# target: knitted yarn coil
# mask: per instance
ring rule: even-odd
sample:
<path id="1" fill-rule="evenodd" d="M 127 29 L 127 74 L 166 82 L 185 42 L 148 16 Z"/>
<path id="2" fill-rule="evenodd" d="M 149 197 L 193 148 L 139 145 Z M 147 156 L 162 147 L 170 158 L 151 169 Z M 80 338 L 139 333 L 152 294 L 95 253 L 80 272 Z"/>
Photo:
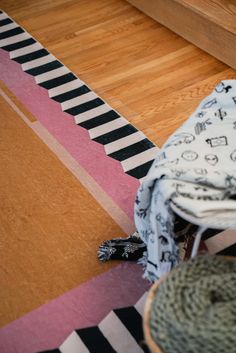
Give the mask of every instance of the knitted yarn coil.
<path id="1" fill-rule="evenodd" d="M 197 353 L 201 352 L 214 353 L 236 353 L 236 261 L 228 261 L 219 256 L 200 256 L 181 265 L 171 272 L 160 285 L 151 306 L 150 317 L 150 329 L 152 338 L 163 351 L 165 353 Z"/>

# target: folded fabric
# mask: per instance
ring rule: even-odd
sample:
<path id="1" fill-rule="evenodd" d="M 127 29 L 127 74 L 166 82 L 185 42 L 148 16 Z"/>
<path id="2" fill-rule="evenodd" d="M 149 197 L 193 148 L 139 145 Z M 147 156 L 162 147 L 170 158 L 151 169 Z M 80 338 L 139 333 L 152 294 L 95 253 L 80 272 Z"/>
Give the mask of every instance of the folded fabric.
<path id="1" fill-rule="evenodd" d="M 99 247 L 98 252 L 98 259 L 103 262 L 110 260 L 120 260 L 137 261 L 143 257 L 146 250 L 146 246 L 143 242 L 139 236 L 140 235 L 136 232 L 125 239 L 120 237 L 109 240 L 104 241 Z"/>
<path id="2" fill-rule="evenodd" d="M 135 223 L 141 238 L 147 247 L 147 263 L 144 276 L 153 281 L 159 278 L 179 263 L 179 251 L 174 230 L 175 214 L 187 221 L 202 228 L 224 229 L 229 228 L 236 228 L 236 80 L 227 80 L 219 83 L 212 94 L 202 101 L 198 108 L 182 126 L 169 138 L 158 154 L 150 170 L 138 191 L 135 203 Z"/>
<path id="3" fill-rule="evenodd" d="M 146 268 L 147 258 L 147 249 L 146 245 L 142 240 L 139 235 L 137 231 L 131 235 L 125 238 L 118 237 L 102 242 L 98 249 L 98 258 L 101 262 L 105 262 L 109 260 L 117 260 L 134 261 Z M 183 248 L 187 247 L 189 241 L 189 237 L 193 235 L 196 231 L 198 227 L 182 219 L 182 218 L 175 214 L 174 233 L 176 234 L 178 242 L 183 243 Z M 220 230 L 215 231 L 208 228 L 204 234 L 206 236 L 216 234 Z M 184 257 L 188 254 L 184 251 L 183 256 Z M 160 240 L 165 241 L 165 239 L 163 238 Z"/>

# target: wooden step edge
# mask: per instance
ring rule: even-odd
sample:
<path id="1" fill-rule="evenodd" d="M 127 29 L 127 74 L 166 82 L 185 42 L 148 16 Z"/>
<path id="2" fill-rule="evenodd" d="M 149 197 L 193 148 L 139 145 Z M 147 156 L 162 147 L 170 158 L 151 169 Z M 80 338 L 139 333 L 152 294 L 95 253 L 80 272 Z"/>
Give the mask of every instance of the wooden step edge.
<path id="1" fill-rule="evenodd" d="M 236 34 L 221 26 L 207 15 L 202 13 L 200 10 L 196 11 L 193 10 L 192 6 L 186 6 L 186 2 L 179 0 L 126 0 L 130 3 L 149 16 L 178 34 L 198 47 L 235 69 L 236 69 Z"/>
<path id="2" fill-rule="evenodd" d="M 235 35 L 236 35 L 236 1 L 234 7 L 230 8 L 229 0 L 172 0 L 196 13 L 208 20 L 214 23 L 223 28 L 227 31 Z"/>

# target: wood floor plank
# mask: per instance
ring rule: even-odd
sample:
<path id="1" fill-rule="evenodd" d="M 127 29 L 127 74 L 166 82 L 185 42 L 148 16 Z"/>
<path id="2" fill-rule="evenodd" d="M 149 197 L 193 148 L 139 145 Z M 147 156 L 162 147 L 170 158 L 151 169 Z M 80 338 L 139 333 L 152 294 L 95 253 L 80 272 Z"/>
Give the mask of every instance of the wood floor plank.
<path id="1" fill-rule="evenodd" d="M 206 1 L 202 0 L 148 0 L 144 1 L 140 0 L 127 0 L 132 4 L 145 13 L 191 42 L 230 66 L 236 70 L 235 49 L 236 51 L 236 4 L 234 0 L 210 0 Z"/>
<path id="2" fill-rule="evenodd" d="M 38 0 L 31 2 L 24 0 L 1 0 L 1 7 L 60 60 L 72 70 L 93 89 L 132 123 L 147 134 L 148 138 L 161 146 L 169 135 L 184 122 L 200 102 L 202 98 L 210 93 L 217 82 L 223 79 L 236 78 L 236 72 L 145 15 L 123 0 L 58 0 L 54 1 Z M 31 310 L 46 301 L 53 298 L 106 269 L 110 268 L 110 263 L 101 267 L 96 261 L 96 249 L 101 240 L 123 234 L 119 228 L 88 193 L 47 148 L 2 100 L 1 109 L 3 116 L 0 121 L 1 142 L 1 166 L 0 173 L 1 207 L 0 220 L 2 275 L 0 284 L 2 313 L 1 324 L 8 322 Z"/>
<path id="3" fill-rule="evenodd" d="M 148 137 L 160 146 L 165 140 L 188 116 L 196 107 L 204 95 L 209 94 L 217 82 L 215 78 L 219 81 L 226 78 L 236 78 L 235 71 L 150 18 L 123 0 L 108 0 L 92 1 L 60 0 L 51 2 L 36 0 L 28 6 L 27 0 L 20 0 L 16 3 L 12 0 L 1 0 L 2 7 L 54 54 L 60 60 L 73 71 L 93 89 L 124 115 L 128 120 L 146 133 Z M 194 100 L 187 98 L 197 84 L 199 95 Z M 170 102 L 164 108 L 162 102 Z M 171 101 L 176 103 L 174 110 Z M 181 100 L 174 98 L 181 96 Z"/>

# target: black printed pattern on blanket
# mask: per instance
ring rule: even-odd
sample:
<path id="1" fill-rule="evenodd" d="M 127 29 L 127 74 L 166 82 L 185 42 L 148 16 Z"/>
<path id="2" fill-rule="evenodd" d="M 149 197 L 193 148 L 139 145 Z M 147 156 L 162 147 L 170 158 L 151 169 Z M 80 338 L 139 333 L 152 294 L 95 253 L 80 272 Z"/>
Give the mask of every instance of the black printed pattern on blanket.
<path id="1" fill-rule="evenodd" d="M 113 238 L 115 239 L 105 241 L 99 246 L 98 255 L 99 260 L 104 262 L 110 260 L 120 260 L 137 261 L 144 256 L 144 252 L 146 251 L 146 246 L 139 236 L 136 231 L 134 234 L 126 238 Z"/>
<path id="2" fill-rule="evenodd" d="M 191 224 L 203 227 L 217 229 L 236 228 L 236 105 L 236 80 L 227 80 L 218 84 L 212 94 L 202 101 L 199 107 L 181 127 L 169 138 L 158 154 L 149 172 L 138 191 L 135 204 L 135 223 L 141 238 L 147 246 L 147 257 L 145 275 L 148 279 L 155 280 L 178 264 L 179 260 L 179 250 L 176 240 L 176 233 L 174 229 L 175 219 L 175 213 Z"/>
<path id="3" fill-rule="evenodd" d="M 146 245 L 142 240 L 139 235 L 137 231 L 126 238 L 119 237 L 104 241 L 99 247 L 98 252 L 98 259 L 103 262 L 110 260 L 117 260 L 134 261 L 146 268 L 147 260 L 147 249 Z M 178 241 L 184 244 L 187 243 L 187 239 L 186 235 L 190 236 L 194 234 L 198 227 L 182 219 L 182 218 L 175 214 L 174 232 Z M 159 239 L 162 245 L 167 245 L 169 241 L 168 238 L 163 235 L 159 235 Z"/>

